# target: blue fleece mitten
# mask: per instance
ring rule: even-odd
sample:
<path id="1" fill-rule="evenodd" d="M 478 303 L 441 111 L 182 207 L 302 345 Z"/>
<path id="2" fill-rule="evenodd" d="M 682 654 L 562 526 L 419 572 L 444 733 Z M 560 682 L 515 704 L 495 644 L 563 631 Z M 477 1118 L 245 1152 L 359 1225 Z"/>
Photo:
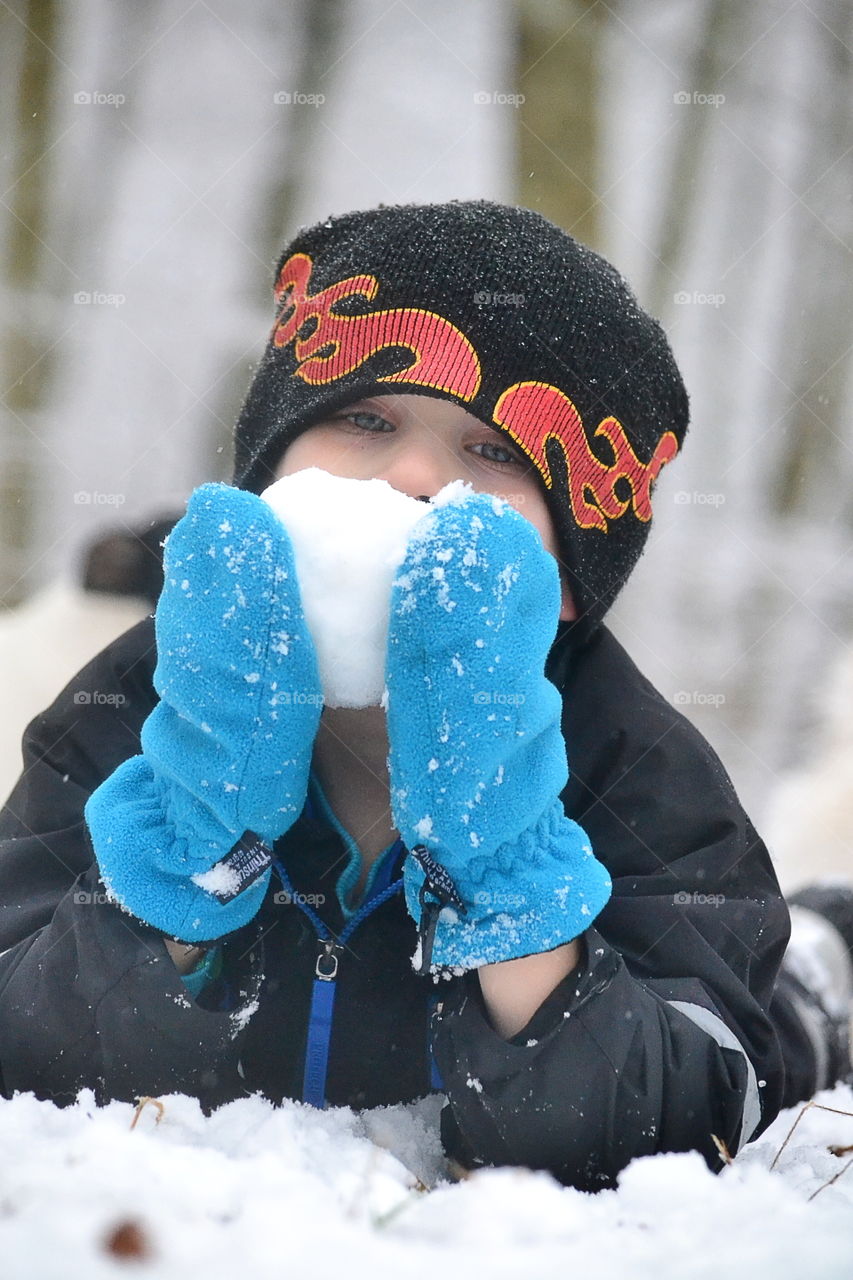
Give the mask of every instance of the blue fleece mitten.
<path id="1" fill-rule="evenodd" d="M 304 806 L 312 750 L 323 706 L 316 657 L 302 610 L 290 537 L 272 509 L 255 495 L 220 484 L 206 484 L 193 493 L 186 514 L 169 536 L 165 553 L 165 581 L 155 618 L 158 655 L 154 683 L 161 700 L 141 728 L 142 754 L 126 761 L 89 797 L 85 814 L 103 881 L 112 897 L 133 915 L 188 943 L 218 938 L 248 922 L 259 909 L 270 875 L 272 843 L 292 825 Z"/>
<path id="2" fill-rule="evenodd" d="M 392 812 L 409 854 L 404 865 L 405 901 L 421 932 L 418 968 L 469 968 L 549 950 L 576 937 L 593 921 L 610 897 L 611 881 L 580 826 L 566 817 L 559 796 L 568 779 L 565 744 L 560 729 L 561 697 L 543 673 L 559 617 L 560 587 L 556 563 L 533 526 L 504 501 L 476 493 L 459 503 L 441 507 L 416 526 L 393 588 L 386 671 Z"/>

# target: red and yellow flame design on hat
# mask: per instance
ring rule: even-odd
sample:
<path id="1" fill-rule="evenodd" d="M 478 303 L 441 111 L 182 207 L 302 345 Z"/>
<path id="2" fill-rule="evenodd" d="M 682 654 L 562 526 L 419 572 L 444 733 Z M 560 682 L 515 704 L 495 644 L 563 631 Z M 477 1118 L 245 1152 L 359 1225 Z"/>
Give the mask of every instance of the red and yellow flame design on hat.
<path id="1" fill-rule="evenodd" d="M 308 292 L 313 262 L 307 254 L 293 254 L 283 265 L 275 289 L 276 300 L 289 307 L 287 317 L 279 319 L 272 333 L 275 346 L 284 346 L 292 342 L 298 366 L 297 376 L 312 385 L 329 383 L 354 371 L 374 354 L 386 348 L 408 348 L 413 358 L 409 366 L 396 373 L 378 378 L 378 382 L 410 382 L 471 401 L 481 385 L 481 366 L 475 349 L 463 332 L 437 313 L 415 308 L 398 308 L 353 315 L 336 314 L 333 307 L 343 299 L 358 296 L 372 302 L 380 286 L 375 276 L 359 275 L 344 279 L 313 295 Z M 299 333 L 310 320 L 316 325 L 306 337 Z"/>
<path id="2" fill-rule="evenodd" d="M 372 303 L 381 286 L 375 275 L 363 274 L 345 278 L 314 294 L 309 291 L 314 261 L 305 253 L 293 253 L 282 266 L 274 292 L 281 309 L 271 339 L 276 347 L 292 345 L 297 367 L 293 375 L 313 386 L 328 384 L 355 371 L 377 352 L 390 348 L 409 350 L 409 365 L 393 374 L 378 376 L 377 382 L 421 386 L 453 396 L 465 403 L 474 399 L 483 383 L 480 358 L 464 331 L 437 313 L 417 308 L 397 308 L 342 315 L 334 309 L 343 299 L 358 297 Z M 605 464 L 594 454 L 579 411 L 566 393 L 548 382 L 522 381 L 503 390 L 494 407 L 491 418 L 529 456 L 549 490 L 554 485 L 545 445 L 555 440 L 565 459 L 571 508 L 577 527 L 605 531 L 630 508 L 638 521 L 647 522 L 652 516 L 651 489 L 663 466 L 678 453 L 678 440 L 671 430 L 660 434 L 650 459 L 644 463 L 637 456 L 620 422 L 612 415 L 600 420 L 591 436 L 606 441 L 614 457 Z M 626 480 L 630 497 L 618 498 L 615 487 L 620 480 Z"/>

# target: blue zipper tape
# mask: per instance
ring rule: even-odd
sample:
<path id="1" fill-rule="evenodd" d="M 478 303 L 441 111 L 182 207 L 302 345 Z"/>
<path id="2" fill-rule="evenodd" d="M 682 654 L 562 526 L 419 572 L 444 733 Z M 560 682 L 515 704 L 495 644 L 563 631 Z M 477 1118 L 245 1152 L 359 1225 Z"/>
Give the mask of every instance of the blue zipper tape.
<path id="1" fill-rule="evenodd" d="M 306 1046 L 303 1081 L 302 1100 L 319 1109 L 325 1108 L 325 1093 L 329 1051 L 336 991 L 335 979 L 314 978 Z"/>
<path id="2" fill-rule="evenodd" d="M 297 895 L 280 859 L 274 858 L 275 871 L 293 903 L 310 919 L 319 941 L 325 944 L 320 950 L 310 1005 L 303 1077 L 302 1101 L 323 1110 L 326 1104 L 325 1094 L 336 990 L 337 959 L 348 939 L 363 920 L 392 896 L 402 890 L 402 877 L 390 883 L 390 871 L 403 844 L 399 839 L 387 856 L 386 866 L 381 869 L 384 885 L 354 914 L 335 943 L 329 930 L 317 913 Z"/>

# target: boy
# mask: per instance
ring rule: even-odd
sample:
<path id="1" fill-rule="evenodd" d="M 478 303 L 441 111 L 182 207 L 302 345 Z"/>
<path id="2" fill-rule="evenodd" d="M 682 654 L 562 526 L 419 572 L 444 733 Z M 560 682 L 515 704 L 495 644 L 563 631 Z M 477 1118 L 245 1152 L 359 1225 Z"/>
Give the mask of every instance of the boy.
<path id="1" fill-rule="evenodd" d="M 87 1084 L 102 1098 L 188 1091 L 210 1106 L 251 1091 L 328 1105 L 377 1106 L 444 1090 L 443 1141 L 460 1164 L 505 1163 L 544 1168 L 581 1189 L 606 1187 L 634 1155 L 695 1148 L 717 1169 L 716 1136 L 733 1153 L 789 1105 L 849 1070 L 840 1019 L 790 974 L 776 982 L 790 927 L 769 859 L 709 746 L 642 677 L 600 621 L 644 547 L 655 477 L 682 444 L 688 400 L 664 336 L 611 267 L 536 214 L 478 201 L 439 206 L 385 208 L 335 219 L 300 234 L 279 263 L 276 325 L 236 427 L 235 488 L 203 486 L 167 545 L 167 579 L 154 630 L 144 622 L 103 653 L 27 731 L 24 774 L 4 813 L 0 874 L 0 1060 L 5 1092 L 25 1088 L 63 1102 Z M 256 495 L 277 477 L 314 464 L 347 478 L 378 478 L 427 501 L 450 479 L 469 479 L 477 495 L 436 511 L 425 540 L 411 543 L 392 594 L 384 708 L 317 710 L 317 672 L 285 530 Z M 476 693 L 497 672 L 513 715 L 477 704 Z M 850 963 L 837 931 L 823 924 L 845 981 Z M 93 687 L 116 698 L 75 705 L 75 690 Z M 442 607 L 442 580 L 459 607 Z"/>

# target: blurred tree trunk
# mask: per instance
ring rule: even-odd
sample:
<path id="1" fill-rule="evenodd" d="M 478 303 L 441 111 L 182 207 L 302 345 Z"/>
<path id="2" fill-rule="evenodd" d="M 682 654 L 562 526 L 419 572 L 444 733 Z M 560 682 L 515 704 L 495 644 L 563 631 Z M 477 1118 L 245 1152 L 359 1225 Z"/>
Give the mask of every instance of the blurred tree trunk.
<path id="1" fill-rule="evenodd" d="M 604 39 L 609 78 L 619 89 L 602 124 L 605 186 L 602 219 L 607 250 L 667 326 L 691 396 L 692 424 L 683 455 L 660 479 L 650 546 L 612 616 L 612 624 L 664 694 L 678 701 L 720 752 L 749 808 L 759 819 L 789 764 L 808 755 L 822 677 L 853 637 L 853 266 L 849 150 L 853 127 L 853 8 L 840 0 L 816 0 L 807 6 L 772 0 L 760 6 L 717 0 L 691 5 L 663 0 L 654 4 L 620 4 Z"/>
<path id="2" fill-rule="evenodd" d="M 517 92 L 525 97 L 519 108 L 518 155 L 518 202 L 544 215 L 593 247 L 598 243 L 598 132 L 600 112 L 607 109 L 606 97 L 601 91 L 600 44 L 605 11 L 595 0 L 518 0 Z"/>
<path id="3" fill-rule="evenodd" d="M 318 110 L 302 110 L 293 114 L 289 132 L 287 161 L 277 174 L 272 175 L 263 210 L 264 246 L 269 257 L 274 258 L 296 224 L 300 202 L 311 179 L 310 169 L 315 137 L 320 124 Z M 327 69 L 333 63 L 343 19 L 344 0 L 309 0 L 300 6 L 301 38 L 301 54 L 294 87 L 297 92 L 307 94 L 317 92 Z"/>
<path id="4" fill-rule="evenodd" d="M 50 52 L 55 37 L 56 11 L 53 0 L 32 0 L 0 9 L 0 102 L 9 148 L 2 165 L 3 233 L 0 242 L 2 261 L 2 329 L 0 333 L 0 371 L 3 421 L 0 541 L 9 551 L 0 560 L 0 600 L 5 605 L 15 603 L 24 593 L 24 568 L 33 533 L 33 493 L 35 481 L 31 443 L 34 424 L 49 397 L 53 365 L 51 311 L 46 295 L 51 272 L 45 242 L 45 216 L 48 209 L 51 171 L 49 153 L 52 120 L 51 103 L 55 62 Z"/>
<path id="5" fill-rule="evenodd" d="M 703 192 L 702 167 L 707 164 L 712 132 L 715 127 L 715 113 L 711 110 L 696 110 L 688 108 L 678 112 L 678 133 L 667 194 L 667 213 L 658 230 L 657 245 L 653 247 L 652 283 L 645 302 L 654 315 L 662 315 L 669 309 L 686 256 L 688 238 L 696 216 L 695 204 Z M 704 0 L 689 44 L 679 87 L 672 94 L 718 94 L 725 73 L 738 56 L 744 37 L 744 7 L 736 0 Z M 623 6 L 627 17 L 630 6 Z"/>
<path id="6" fill-rule="evenodd" d="M 788 354 L 787 367 L 782 372 L 792 399 L 784 424 L 787 449 L 769 478 L 771 500 L 778 515 L 813 515 L 822 510 L 829 523 L 843 522 L 853 534 L 853 437 L 850 430 L 848 393 L 853 365 L 850 346 L 853 335 L 853 244 L 851 240 L 851 169 L 848 149 L 840 159 L 828 143 L 831 139 L 853 140 L 853 98 L 850 93 L 817 92 L 807 108 L 808 144 L 799 151 L 797 170 L 790 182 L 791 201 L 800 200 L 803 233 L 796 258 L 791 264 L 791 305 L 786 312 L 782 346 Z M 835 16 L 838 34 L 822 23 L 815 32 L 820 45 L 820 59 L 827 69 L 826 85 L 853 85 L 853 8 L 829 4 L 824 18 Z"/>
<path id="7" fill-rule="evenodd" d="M 77 563 L 82 545 L 107 524 L 132 526 L 163 510 L 180 511 L 189 490 L 204 479 L 229 477 L 233 420 L 270 327 L 272 262 L 296 226 L 348 209 L 390 202 L 510 195 L 513 111 L 483 111 L 477 95 L 490 81 L 511 83 L 511 0 L 431 0 L 430 4 L 388 6 L 385 0 L 260 0 L 241 6 L 222 0 L 187 5 L 186 0 L 86 0 L 86 4 L 12 0 L 0 5 L 0 104 L 7 127 L 0 159 L 5 208 L 0 234 L 3 310 L 0 353 L 4 398 L 2 446 L 3 504 L 0 519 L 0 602 L 11 603 Z"/>

